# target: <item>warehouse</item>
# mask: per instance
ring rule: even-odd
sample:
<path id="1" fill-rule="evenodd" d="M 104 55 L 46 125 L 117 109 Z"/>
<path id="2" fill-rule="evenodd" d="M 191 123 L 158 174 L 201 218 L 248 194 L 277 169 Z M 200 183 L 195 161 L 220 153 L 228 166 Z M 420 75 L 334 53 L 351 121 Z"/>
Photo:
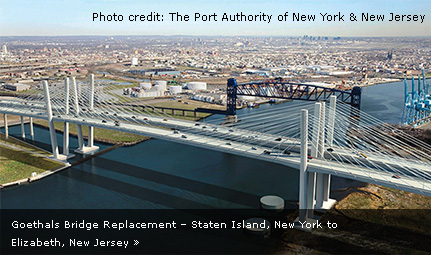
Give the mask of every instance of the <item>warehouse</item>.
<path id="1" fill-rule="evenodd" d="M 180 74 L 180 71 L 172 69 L 142 69 L 138 70 L 130 70 L 128 71 L 132 74 L 147 75 L 157 75 L 161 76 L 166 75 L 175 75 Z"/>
<path id="2" fill-rule="evenodd" d="M 5 89 L 8 89 L 14 91 L 24 91 L 30 89 L 30 85 L 26 84 L 21 84 L 17 83 L 15 84 L 8 84 L 4 85 Z"/>

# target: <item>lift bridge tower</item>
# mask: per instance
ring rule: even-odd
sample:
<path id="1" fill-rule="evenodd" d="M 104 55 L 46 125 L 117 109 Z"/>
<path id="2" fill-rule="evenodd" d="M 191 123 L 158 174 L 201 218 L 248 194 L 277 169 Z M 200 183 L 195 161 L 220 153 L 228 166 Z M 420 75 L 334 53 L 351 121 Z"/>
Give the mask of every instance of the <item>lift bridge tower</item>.
<path id="1" fill-rule="evenodd" d="M 412 81 L 411 92 L 408 91 L 407 79 L 404 79 L 405 103 L 402 119 L 402 125 L 410 125 L 414 127 L 424 124 L 431 121 L 431 85 L 427 83 L 425 76 L 425 70 L 422 70 L 422 83 L 420 75 L 418 75 L 418 87 L 416 91 L 414 77 L 412 77 Z"/>

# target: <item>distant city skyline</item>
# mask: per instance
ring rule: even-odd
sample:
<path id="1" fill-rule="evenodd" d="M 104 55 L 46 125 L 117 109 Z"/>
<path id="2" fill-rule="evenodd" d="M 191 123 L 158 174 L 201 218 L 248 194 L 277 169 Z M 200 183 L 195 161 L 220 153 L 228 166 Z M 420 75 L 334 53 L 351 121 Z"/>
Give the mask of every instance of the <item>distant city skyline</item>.
<path id="1" fill-rule="evenodd" d="M 333 0 L 327 1 L 253 1 L 229 1 L 225 0 L 208 2 L 200 1 L 141 1 L 137 2 L 128 0 L 74 1 L 70 0 L 56 1 L 3 0 L 0 10 L 0 36 L 57 36 L 80 35 L 184 35 L 207 36 L 299 36 L 303 35 L 322 36 L 368 37 L 387 36 L 431 36 L 431 8 L 429 0 L 403 1 L 363 1 L 357 2 Z M 247 15 L 263 14 L 272 15 L 271 22 L 221 22 L 221 15 L 225 13 L 232 14 L 242 12 Z M 363 12 L 378 15 L 384 14 L 386 17 L 384 22 L 365 22 L 361 21 L 353 22 L 349 21 L 350 12 L 359 15 Z M 165 16 L 161 22 L 128 22 L 128 16 L 138 14 L 147 15 L 151 12 L 157 12 Z M 396 14 L 425 15 L 423 22 L 390 22 L 386 20 L 391 12 Z M 106 15 L 114 13 L 124 15 L 124 20 L 120 22 L 106 22 L 92 21 L 92 14 L 101 12 Z M 345 22 L 322 22 L 319 12 L 333 14 L 343 13 Z M 316 15 L 316 22 L 292 22 L 292 12 L 308 15 L 312 14 Z M 205 22 L 199 21 L 193 21 L 195 12 L 209 15 L 214 13 L 218 14 L 218 21 Z M 190 15 L 190 21 L 186 22 L 170 21 L 170 12 L 177 12 Z M 287 22 L 277 20 L 277 16 L 285 13 L 289 14 Z"/>

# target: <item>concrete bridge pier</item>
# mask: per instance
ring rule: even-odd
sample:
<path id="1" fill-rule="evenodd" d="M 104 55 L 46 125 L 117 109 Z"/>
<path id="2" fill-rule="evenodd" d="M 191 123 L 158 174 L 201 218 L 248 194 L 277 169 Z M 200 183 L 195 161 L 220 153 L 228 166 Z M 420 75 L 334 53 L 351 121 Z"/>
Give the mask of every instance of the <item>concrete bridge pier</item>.
<path id="1" fill-rule="evenodd" d="M 330 209 L 336 202 L 336 200 L 329 198 L 330 192 L 330 188 L 331 174 L 317 173 L 316 192 L 316 199 L 315 210 L 321 211 L 325 211 Z"/>
<path id="2" fill-rule="evenodd" d="M 331 175 L 327 174 L 319 173 L 317 177 L 317 186 L 318 190 L 317 192 L 318 196 L 316 198 L 316 210 L 323 211 L 328 210 L 335 204 L 336 200 L 329 198 L 330 192 L 330 187 Z M 328 124 L 326 136 L 327 146 L 325 146 L 331 149 L 333 145 L 334 125 L 335 121 L 336 105 L 336 96 L 330 96 L 330 103 L 328 111 Z M 324 140 L 325 134 L 322 134 L 321 140 L 322 146 L 321 151 L 323 156 L 324 152 Z M 322 116 L 324 121 L 324 116 L 325 112 L 323 111 Z"/>
<path id="3" fill-rule="evenodd" d="M 31 140 L 34 140 L 34 135 L 33 122 L 33 118 L 31 117 L 29 117 L 29 121 L 30 129 Z"/>
<path id="4" fill-rule="evenodd" d="M 316 176 L 316 197 L 315 210 L 324 211 L 328 210 L 335 204 L 336 200 L 329 198 L 330 190 L 330 184 L 331 174 L 317 173 Z M 316 131 L 318 131 L 317 138 L 313 135 L 313 139 L 316 138 L 313 143 L 316 145 L 315 149 L 317 152 L 316 158 L 323 159 L 325 151 L 325 127 L 326 129 L 325 120 L 325 110 L 326 106 L 325 102 L 320 102 L 320 103 L 316 103 L 314 111 L 315 121 L 317 120 L 319 123 Z M 335 104 L 333 97 L 330 104 L 334 107 L 330 107 L 328 116 L 332 118 L 335 114 Z M 331 144 L 333 137 L 333 131 L 334 123 L 330 121 L 328 128 L 328 134 L 332 135 Z M 315 125 L 313 128 L 316 127 L 316 122 Z M 320 104 L 320 106 L 316 105 Z"/>
<path id="5" fill-rule="evenodd" d="M 4 114 L 4 124 L 5 134 L 5 138 L 8 139 L 8 125 L 7 114 Z"/>
<path id="6" fill-rule="evenodd" d="M 63 135 L 63 155 L 67 157 L 67 158 L 71 158 L 75 156 L 74 154 L 69 153 L 69 124 L 68 122 L 64 122 Z M 65 113 L 67 116 L 70 112 L 69 99 L 70 101 L 69 86 L 69 78 L 65 78 L 64 84 L 65 86 Z"/>
<path id="7" fill-rule="evenodd" d="M 80 154 L 83 149 L 84 147 L 84 142 L 82 130 L 82 126 L 79 124 L 77 124 L 78 141 L 78 149 L 74 151 Z"/>
<path id="8" fill-rule="evenodd" d="M 60 160 L 64 161 L 68 159 L 62 155 L 59 154 L 58 146 L 57 141 L 54 123 L 53 118 L 52 109 L 49 91 L 48 84 L 49 83 L 46 80 L 42 81 L 44 93 L 44 97 L 46 105 L 47 113 L 47 119 L 49 126 L 51 144 L 53 156 L 54 159 Z"/>
<path id="9" fill-rule="evenodd" d="M 85 154 L 91 153 L 99 149 L 99 147 L 98 146 L 94 146 L 94 127 L 90 126 L 88 128 L 88 146 L 85 146 L 85 144 L 82 131 L 82 127 L 81 125 L 77 125 L 78 133 L 78 138 L 79 148 L 75 150 L 76 153 Z M 90 111 L 94 111 L 94 74 L 90 75 L 89 103 L 88 107 Z M 79 110 L 78 99 L 77 93 L 75 93 L 75 111 L 79 114 Z M 75 77 L 72 77 L 73 86 L 74 88 L 74 92 L 75 92 L 77 87 Z"/>
<path id="10" fill-rule="evenodd" d="M 78 89 L 75 77 L 72 77 L 72 84 L 74 95 L 74 100 L 75 116 L 78 117 L 80 112 L 78 98 L 79 98 Z M 77 124 L 78 143 L 78 149 L 74 151 L 80 153 L 80 151 L 82 151 L 84 147 L 84 142 L 81 125 Z"/>
<path id="11" fill-rule="evenodd" d="M 74 102 L 75 116 L 78 117 L 79 117 L 80 109 L 79 110 L 78 96 L 79 98 L 78 90 L 75 77 L 72 77 L 72 87 L 74 95 Z M 80 150 L 83 148 L 84 144 L 83 136 L 82 133 L 82 129 L 81 125 L 77 124 L 78 142 L 78 147 L 80 147 L 76 150 Z"/>
<path id="12" fill-rule="evenodd" d="M 227 123 L 236 123 L 238 120 L 237 115 L 226 115 L 226 118 L 225 119 Z"/>
<path id="13" fill-rule="evenodd" d="M 68 122 L 64 122 L 63 137 L 63 154 L 67 156 L 68 154 L 69 156 L 69 124 Z M 65 78 L 64 84 L 65 86 L 65 113 L 66 115 L 69 114 L 69 78 Z"/>
<path id="14" fill-rule="evenodd" d="M 85 146 L 85 144 L 82 131 L 82 127 L 81 125 L 77 125 L 78 135 L 78 140 L 79 148 L 74 151 L 76 153 L 82 154 L 86 154 L 91 153 L 99 149 L 99 147 L 98 146 L 94 146 L 91 142 L 93 138 L 90 128 L 94 128 L 93 127 L 89 127 L 89 133 L 88 142 L 88 146 Z"/>
<path id="15" fill-rule="evenodd" d="M 311 172 L 307 170 L 308 160 L 308 110 L 301 110 L 300 123 L 301 136 L 300 159 L 299 198 L 299 215 L 295 222 L 295 228 L 306 231 L 311 231 L 311 229 L 303 228 L 302 223 L 307 222 L 312 224 L 321 218 L 314 215 L 314 210 L 326 210 L 331 208 L 336 201 L 329 198 L 330 190 L 330 180 L 331 176 L 328 174 Z M 323 159 L 325 151 L 325 103 L 316 103 L 314 109 L 314 114 L 311 145 L 311 156 L 314 158 L 318 158 Z M 331 109 L 335 111 L 335 108 Z"/>
<path id="16" fill-rule="evenodd" d="M 334 126 L 335 122 L 336 104 L 336 96 L 332 95 L 334 96 L 330 96 L 330 103 L 328 113 L 328 131 L 326 135 L 327 135 L 327 145 L 330 149 L 333 145 Z"/>
<path id="17" fill-rule="evenodd" d="M 307 171 L 308 159 L 308 110 L 303 109 L 300 116 L 301 126 L 301 135 L 300 139 L 301 141 L 300 154 L 299 189 L 299 216 L 295 219 L 294 223 L 294 227 L 298 229 L 306 231 L 310 231 L 312 229 L 303 228 L 301 223 L 307 222 L 312 223 L 317 222 L 318 217 L 317 219 L 314 215 L 314 208 L 315 186 L 316 173 Z"/>
<path id="18" fill-rule="evenodd" d="M 95 91 L 94 86 L 94 74 L 91 74 L 90 77 L 89 103 L 89 107 L 90 111 L 93 111 L 94 109 L 94 95 Z M 95 146 L 94 145 L 94 127 L 90 126 L 89 127 L 88 146 L 88 150 L 94 151 L 99 149 L 99 147 Z"/>
<path id="19" fill-rule="evenodd" d="M 20 116 L 21 128 L 22 139 L 25 139 L 25 130 L 24 121 L 24 117 L 22 116 Z"/>
<path id="20" fill-rule="evenodd" d="M 314 108 L 314 115 L 313 124 L 311 146 L 311 157 L 313 158 L 317 158 L 319 153 L 319 146 L 320 142 L 319 137 L 321 130 L 321 118 L 320 120 L 321 114 L 321 108 L 322 108 L 320 103 L 315 103 Z"/>

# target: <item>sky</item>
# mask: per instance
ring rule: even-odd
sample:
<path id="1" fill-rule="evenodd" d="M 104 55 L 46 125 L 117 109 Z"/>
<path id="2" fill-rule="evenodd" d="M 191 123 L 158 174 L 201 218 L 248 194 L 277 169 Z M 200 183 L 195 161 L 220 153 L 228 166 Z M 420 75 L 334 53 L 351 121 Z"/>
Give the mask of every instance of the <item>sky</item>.
<path id="1" fill-rule="evenodd" d="M 188 1 L 156 0 L 148 1 L 114 0 L 0 0 L 0 36 L 61 36 L 74 35 L 165 35 L 228 36 L 300 36 L 304 35 L 327 36 L 431 36 L 431 0 L 398 1 L 400 0 L 384 1 L 377 0 L 369 1 L 348 1 L 333 0 L 311 1 L 274 1 L 236 0 Z M 263 14 L 272 15 L 271 22 L 232 22 L 220 21 L 223 14 L 233 15 L 240 12 L 248 15 Z M 152 12 L 156 12 L 163 16 L 163 21 L 154 22 L 128 21 L 129 15 L 147 15 Z M 411 21 L 398 22 L 388 21 L 391 12 L 400 15 L 425 15 L 423 23 Z M 123 21 L 93 21 L 93 13 L 100 13 L 106 16 L 115 14 L 123 16 Z M 361 13 L 385 15 L 385 21 L 361 21 Z M 315 21 L 292 22 L 293 13 L 307 15 L 316 15 Z M 344 15 L 344 21 L 323 21 L 320 13 L 339 14 Z M 194 21 L 195 12 L 204 15 L 217 14 L 218 21 Z M 170 13 L 174 12 L 190 16 L 190 21 L 179 22 L 170 20 Z M 278 16 L 288 12 L 287 20 L 278 21 Z M 349 21 L 352 12 L 358 21 Z"/>

